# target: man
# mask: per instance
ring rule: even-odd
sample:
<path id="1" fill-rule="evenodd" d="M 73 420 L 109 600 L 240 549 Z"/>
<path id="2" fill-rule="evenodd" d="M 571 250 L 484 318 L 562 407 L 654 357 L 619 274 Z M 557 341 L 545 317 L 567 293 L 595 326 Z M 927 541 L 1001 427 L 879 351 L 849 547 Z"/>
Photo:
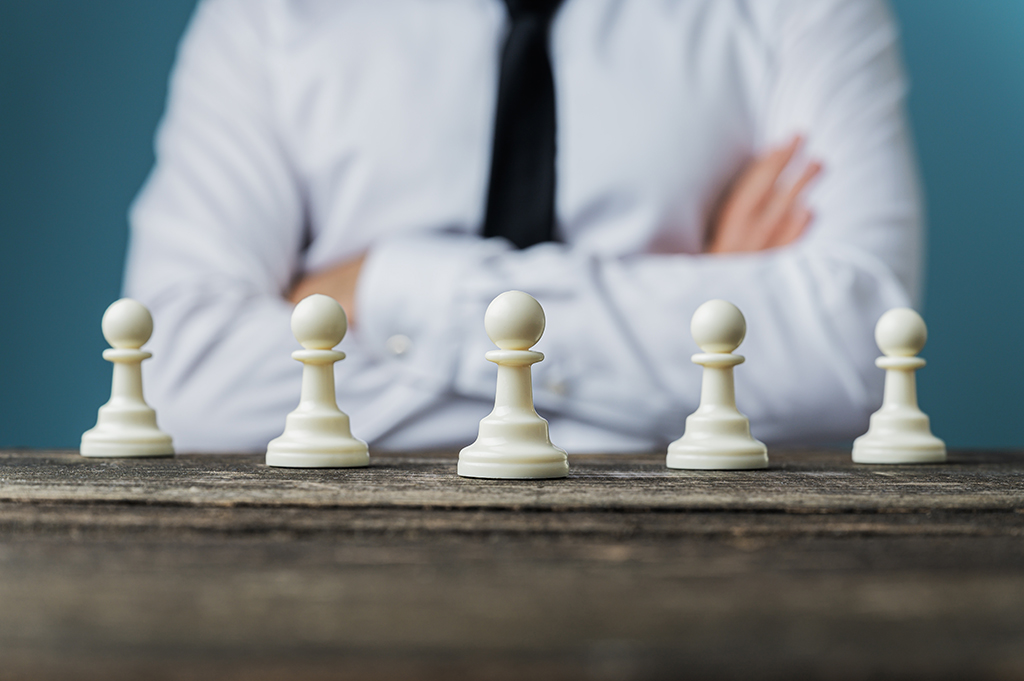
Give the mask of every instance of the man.
<path id="1" fill-rule="evenodd" d="M 293 301 L 315 291 L 342 301 L 354 322 L 338 372 L 339 405 L 352 417 L 353 431 L 379 448 L 443 447 L 469 443 L 494 397 L 493 368 L 482 356 L 492 346 L 481 327 L 484 307 L 504 289 L 526 290 L 543 303 L 549 320 L 534 378 L 536 406 L 550 420 L 552 441 L 571 451 L 655 449 L 679 435 L 699 396 L 699 370 L 690 363 L 689 317 L 701 302 L 716 296 L 735 302 L 747 316 L 746 364 L 737 370 L 737 399 L 756 436 L 769 441 L 849 437 L 861 431 L 881 392 L 871 331 L 884 309 L 914 303 L 919 287 L 920 212 L 903 102 L 905 90 L 893 21 L 879 0 L 565 0 L 552 16 L 548 41 L 555 98 L 554 240 L 518 249 L 507 238 L 485 236 L 499 71 L 510 12 L 500 0 L 210 0 L 200 6 L 179 53 L 153 174 L 133 208 L 126 290 L 152 308 L 156 322 L 146 387 L 165 427 L 184 449 L 258 449 L 279 432 L 298 395 L 299 373 L 288 321 Z"/>

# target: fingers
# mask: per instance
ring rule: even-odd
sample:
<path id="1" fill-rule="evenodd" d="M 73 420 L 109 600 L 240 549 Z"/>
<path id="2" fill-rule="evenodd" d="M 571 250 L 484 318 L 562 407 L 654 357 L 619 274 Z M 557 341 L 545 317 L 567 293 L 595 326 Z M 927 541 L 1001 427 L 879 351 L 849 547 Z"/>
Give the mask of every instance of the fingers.
<path id="1" fill-rule="evenodd" d="M 782 241 L 782 234 L 788 235 L 788 230 L 794 222 L 794 215 L 802 210 L 807 213 L 802 204 L 802 194 L 809 183 L 821 172 L 822 166 L 817 162 L 811 162 L 805 168 L 796 181 L 787 188 L 776 188 L 761 217 L 764 223 L 764 233 L 762 239 L 762 248 L 772 248 L 791 242 L 792 238 Z"/>
<path id="2" fill-rule="evenodd" d="M 821 172 L 823 166 L 817 162 L 809 162 L 794 182 L 786 186 L 781 186 L 780 179 L 802 145 L 803 139 L 797 135 L 788 145 L 770 151 L 754 160 L 739 176 L 729 189 L 711 227 L 707 251 L 715 253 L 765 250 L 790 243 L 801 235 L 813 219 L 813 215 L 803 203 L 803 195 L 809 185 Z"/>
<path id="3" fill-rule="evenodd" d="M 801 236 L 813 220 L 813 212 L 803 205 L 788 213 L 773 236 L 766 248 L 775 248 L 787 245 Z"/>
<path id="4" fill-rule="evenodd" d="M 366 255 L 365 253 L 352 259 L 319 272 L 306 275 L 297 281 L 292 289 L 286 296 L 290 302 L 296 303 L 305 297 L 314 293 L 319 293 L 330 296 L 339 302 L 345 310 L 348 317 L 349 325 L 357 326 L 357 312 L 355 308 L 357 284 Z"/>
<path id="5" fill-rule="evenodd" d="M 754 212 L 762 211 L 774 194 L 777 181 L 800 147 L 803 141 L 800 136 L 795 136 L 788 145 L 776 149 L 756 159 L 742 175 L 738 184 L 739 193 L 736 197 L 739 209 Z"/>
<path id="6" fill-rule="evenodd" d="M 810 182 L 819 175 L 823 167 L 821 163 L 817 161 L 810 161 L 804 171 L 798 179 L 790 188 L 788 192 L 791 206 L 801 194 Z"/>

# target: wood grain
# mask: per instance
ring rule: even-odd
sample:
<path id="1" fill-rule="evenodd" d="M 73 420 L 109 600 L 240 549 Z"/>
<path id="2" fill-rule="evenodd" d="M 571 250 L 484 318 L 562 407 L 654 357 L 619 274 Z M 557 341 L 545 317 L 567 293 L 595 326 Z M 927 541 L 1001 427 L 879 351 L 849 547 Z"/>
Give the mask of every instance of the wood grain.
<path id="1" fill-rule="evenodd" d="M 369 470 L 297 471 L 266 468 L 255 455 L 189 456 L 147 461 L 92 461 L 71 452 L 0 451 L 0 679 L 233 679 L 326 678 L 361 679 L 959 678 L 1024 679 L 1024 455 L 1011 452 L 957 453 L 945 467 L 855 467 L 845 451 L 772 451 L 772 469 L 761 472 L 669 472 L 658 455 L 574 457 L 567 481 L 508 482 L 459 479 L 453 453 L 377 456 Z"/>
<path id="2" fill-rule="evenodd" d="M 1023 506 L 1024 469 L 1019 453 L 954 453 L 949 464 L 926 466 L 864 466 L 851 463 L 848 453 L 809 451 L 772 452 L 772 465 L 767 471 L 678 471 L 665 468 L 663 455 L 607 456 L 576 456 L 567 480 L 493 481 L 457 477 L 454 453 L 413 456 L 375 456 L 370 467 L 361 469 L 282 469 L 263 466 L 262 455 L 183 456 L 144 460 L 88 459 L 71 452 L 0 452 L 0 502 L 79 501 L 203 506 L 392 507 L 487 509 L 654 511 L 709 510 L 776 511 L 797 512 L 967 510 L 1008 510 Z"/>

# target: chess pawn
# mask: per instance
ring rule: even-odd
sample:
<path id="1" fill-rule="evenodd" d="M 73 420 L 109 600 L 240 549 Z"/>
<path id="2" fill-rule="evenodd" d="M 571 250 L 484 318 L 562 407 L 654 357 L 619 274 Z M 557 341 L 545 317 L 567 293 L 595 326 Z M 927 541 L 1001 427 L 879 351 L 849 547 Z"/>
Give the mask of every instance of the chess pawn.
<path id="1" fill-rule="evenodd" d="M 854 441 L 852 456 L 855 463 L 888 464 L 939 463 L 946 461 L 945 443 L 931 433 L 929 419 L 918 407 L 916 388 L 916 371 L 926 365 L 925 360 L 916 356 L 923 348 L 927 339 L 927 329 L 924 321 L 916 311 L 908 308 L 894 308 L 883 314 L 876 325 L 875 334 L 876 343 L 884 355 L 876 360 L 876 366 L 886 371 L 882 407 L 871 416 L 868 432 Z"/>
<path id="2" fill-rule="evenodd" d="M 495 404 L 492 412 L 481 421 L 477 440 L 460 452 L 457 473 L 465 477 L 504 479 L 537 479 L 566 477 L 569 471 L 566 452 L 552 445 L 549 438 L 548 423 L 534 411 L 531 365 L 545 359 L 542 353 L 530 350 L 539 340 L 545 328 L 545 317 L 542 307 L 531 295 L 518 291 L 508 291 L 495 298 L 486 310 L 484 322 L 486 333 L 499 349 L 486 352 L 486 359 L 498 365 Z"/>
<path id="3" fill-rule="evenodd" d="M 101 324 L 104 337 L 112 347 L 103 351 L 103 358 L 113 363 L 113 374 L 110 400 L 99 409 L 97 425 L 83 434 L 80 447 L 81 455 L 89 457 L 125 458 L 171 456 L 174 452 L 171 437 L 158 428 L 154 411 L 143 399 L 141 362 L 151 357 L 151 353 L 139 349 L 150 339 L 153 329 L 152 316 L 146 307 L 132 299 L 124 298 L 112 303 L 104 313 Z"/>
<path id="4" fill-rule="evenodd" d="M 343 338 L 347 330 L 347 320 L 344 309 L 332 298 L 317 293 L 305 298 L 296 305 L 291 318 L 291 330 L 303 349 L 292 352 L 292 357 L 304 364 L 299 406 L 287 416 L 283 434 L 268 444 L 266 462 L 268 466 L 302 468 L 336 468 L 363 467 L 369 464 L 368 446 L 351 435 L 349 417 L 338 408 L 335 394 L 334 363 L 345 358 L 345 353 L 333 349 Z"/>
<path id="5" fill-rule="evenodd" d="M 704 367 L 703 372 L 700 404 L 697 410 L 686 419 L 684 436 L 669 445 L 666 463 L 667 467 L 678 469 L 759 469 L 768 467 L 768 457 L 765 445 L 751 436 L 748 419 L 738 411 L 735 402 L 733 367 L 746 361 L 743 356 L 732 354 L 744 339 L 746 331 L 745 319 L 738 308 L 725 300 L 711 300 L 701 305 L 691 319 L 691 334 L 703 353 L 692 355 L 692 361 Z"/>

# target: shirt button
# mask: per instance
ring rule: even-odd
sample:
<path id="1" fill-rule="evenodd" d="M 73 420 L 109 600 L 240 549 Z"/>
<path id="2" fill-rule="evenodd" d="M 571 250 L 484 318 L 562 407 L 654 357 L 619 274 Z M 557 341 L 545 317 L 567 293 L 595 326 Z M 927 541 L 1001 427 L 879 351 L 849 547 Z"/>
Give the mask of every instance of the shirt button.
<path id="1" fill-rule="evenodd" d="M 411 350 L 412 346 L 412 340 L 407 336 L 403 334 L 395 334 L 388 338 L 385 344 L 388 351 L 397 356 L 402 356 Z"/>

